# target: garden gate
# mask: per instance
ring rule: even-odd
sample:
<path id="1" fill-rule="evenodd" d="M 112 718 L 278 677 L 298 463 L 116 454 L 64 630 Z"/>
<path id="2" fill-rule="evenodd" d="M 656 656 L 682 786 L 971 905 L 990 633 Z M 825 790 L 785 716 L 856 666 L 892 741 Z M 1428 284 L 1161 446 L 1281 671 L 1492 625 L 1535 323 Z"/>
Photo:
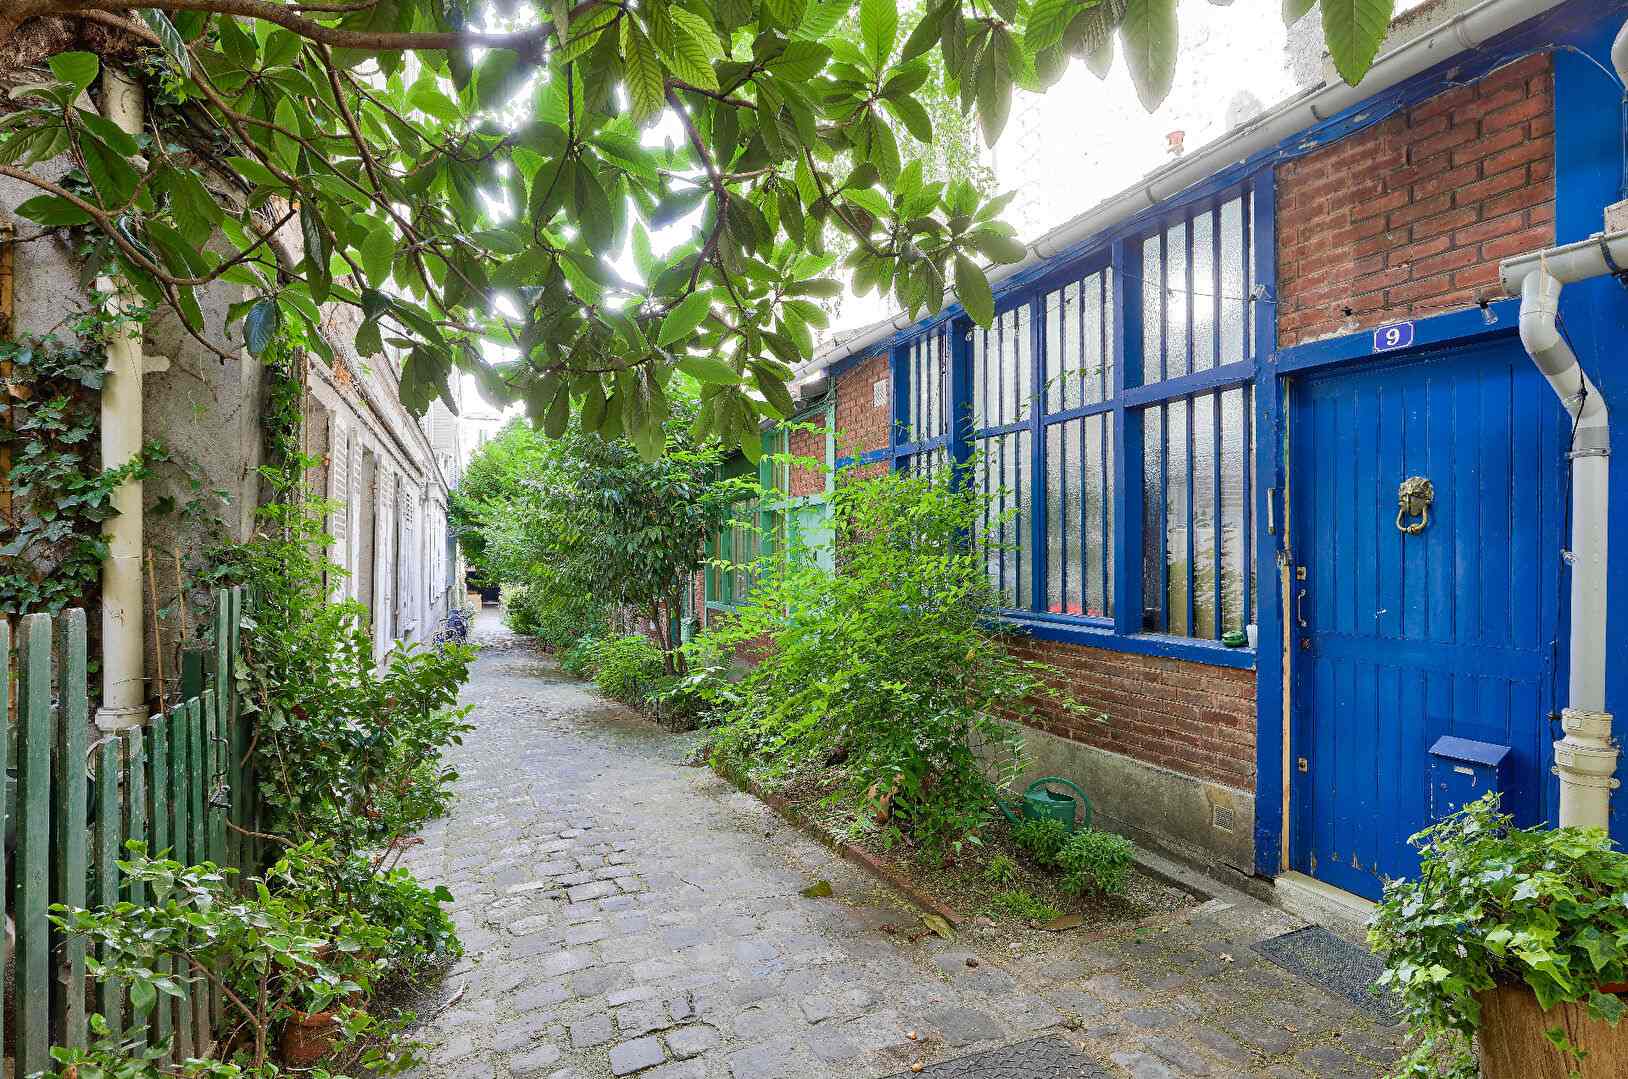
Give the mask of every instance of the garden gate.
<path id="1" fill-rule="evenodd" d="M 187 865 L 205 862 L 251 870 L 259 863 L 251 803 L 252 777 L 245 775 L 249 718 L 238 697 L 236 673 L 243 590 L 239 586 L 214 593 L 214 648 L 211 656 L 197 651 L 183 656 L 182 701 L 144 726 L 113 733 L 97 732 L 90 719 L 85 611 L 73 608 L 54 618 L 38 613 L 18 618 L 14 651 L 10 620 L 0 620 L 0 651 L 8 660 L 0 684 L 0 719 L 8 725 L 0 749 L 9 795 L 0 806 L 9 855 L 0 866 L 0 885 L 14 929 L 14 1031 L 8 1032 L 17 1077 L 50 1068 L 50 1046 L 86 1044 L 89 1013 L 101 1013 L 120 1037 L 173 1038 L 176 1058 L 200 1054 L 211 1044 L 222 1001 L 198 993 L 174 1002 L 162 996 L 156 1009 L 142 1017 L 128 1016 L 122 988 L 116 981 L 90 982 L 86 974 L 86 944 L 54 930 L 47 913 L 53 903 L 85 907 L 146 900 L 140 882 L 122 883 L 116 863 L 132 839 Z"/>

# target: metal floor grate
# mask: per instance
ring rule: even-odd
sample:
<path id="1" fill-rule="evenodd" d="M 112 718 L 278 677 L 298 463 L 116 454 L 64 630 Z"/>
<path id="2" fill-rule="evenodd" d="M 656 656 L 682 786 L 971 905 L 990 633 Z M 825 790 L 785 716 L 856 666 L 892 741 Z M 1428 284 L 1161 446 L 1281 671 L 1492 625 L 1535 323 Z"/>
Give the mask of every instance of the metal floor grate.
<path id="1" fill-rule="evenodd" d="M 1254 948 L 1274 964 L 1304 980 L 1348 1001 L 1361 1012 L 1379 1021 L 1393 1023 L 1399 1021 L 1401 1012 L 1398 1002 L 1389 994 L 1381 994 L 1374 986 L 1383 969 L 1382 962 L 1363 948 L 1345 940 L 1321 926 L 1309 926 L 1255 943 Z"/>

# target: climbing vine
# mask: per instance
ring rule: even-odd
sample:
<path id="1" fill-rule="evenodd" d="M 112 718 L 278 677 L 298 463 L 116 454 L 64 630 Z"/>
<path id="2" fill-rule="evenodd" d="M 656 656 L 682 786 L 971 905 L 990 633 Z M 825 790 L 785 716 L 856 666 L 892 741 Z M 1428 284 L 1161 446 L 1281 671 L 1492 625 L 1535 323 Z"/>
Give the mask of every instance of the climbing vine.
<path id="1" fill-rule="evenodd" d="M 148 443 L 135 458 L 104 468 L 99 460 L 99 399 L 104 375 L 107 339 L 121 321 L 146 319 L 146 310 L 114 315 L 97 302 L 69 321 L 70 334 L 26 335 L 0 341 L 0 363 L 8 407 L 0 424 L 0 451 L 7 462 L 0 501 L 0 610 L 10 613 L 57 611 L 84 602 L 97 585 L 101 564 L 107 553 L 102 524 L 116 514 L 110 498 L 127 479 L 145 477 L 153 464 L 168 457 L 160 443 Z"/>

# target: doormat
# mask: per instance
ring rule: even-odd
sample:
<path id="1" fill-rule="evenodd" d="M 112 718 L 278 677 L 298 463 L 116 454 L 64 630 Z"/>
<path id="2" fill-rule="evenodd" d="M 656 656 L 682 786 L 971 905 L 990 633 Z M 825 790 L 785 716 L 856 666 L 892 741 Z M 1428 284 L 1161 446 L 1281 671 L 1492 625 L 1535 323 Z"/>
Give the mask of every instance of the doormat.
<path id="1" fill-rule="evenodd" d="M 907 1071 L 899 1073 L 889 1079 L 914 1079 L 917 1075 L 940 1079 L 1111 1079 L 1110 1073 L 1062 1037 L 1050 1036 L 1014 1044 L 995 1050 L 930 1065 L 918 1073 Z"/>
<path id="2" fill-rule="evenodd" d="M 1373 986 L 1384 969 L 1381 961 L 1363 948 L 1345 940 L 1321 926 L 1308 926 L 1253 944 L 1254 948 L 1273 963 L 1296 976 L 1348 1001 L 1360 1011 L 1379 1022 L 1392 1023 L 1399 1021 L 1402 1014 L 1399 1003 L 1391 993 L 1377 991 Z"/>

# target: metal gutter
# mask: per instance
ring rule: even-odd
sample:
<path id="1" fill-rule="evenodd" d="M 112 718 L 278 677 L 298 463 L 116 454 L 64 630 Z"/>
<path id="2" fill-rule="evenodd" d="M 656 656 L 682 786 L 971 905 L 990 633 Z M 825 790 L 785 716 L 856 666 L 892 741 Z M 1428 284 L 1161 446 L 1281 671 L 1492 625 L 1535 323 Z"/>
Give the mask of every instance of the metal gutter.
<path id="1" fill-rule="evenodd" d="M 1069 250 L 1074 246 L 1168 200 L 1224 168 L 1268 151 L 1303 131 L 1328 120 L 1462 52 L 1472 50 L 1515 27 L 1561 5 L 1566 0 L 1486 0 L 1379 57 L 1360 86 L 1353 88 L 1342 81 L 1308 90 L 1183 159 L 1157 171 L 1144 180 L 1031 242 L 1023 260 L 994 268 L 988 275 L 992 286 Z M 874 347 L 920 321 L 901 312 L 826 347 L 796 373 L 799 382 L 844 359 Z"/>

